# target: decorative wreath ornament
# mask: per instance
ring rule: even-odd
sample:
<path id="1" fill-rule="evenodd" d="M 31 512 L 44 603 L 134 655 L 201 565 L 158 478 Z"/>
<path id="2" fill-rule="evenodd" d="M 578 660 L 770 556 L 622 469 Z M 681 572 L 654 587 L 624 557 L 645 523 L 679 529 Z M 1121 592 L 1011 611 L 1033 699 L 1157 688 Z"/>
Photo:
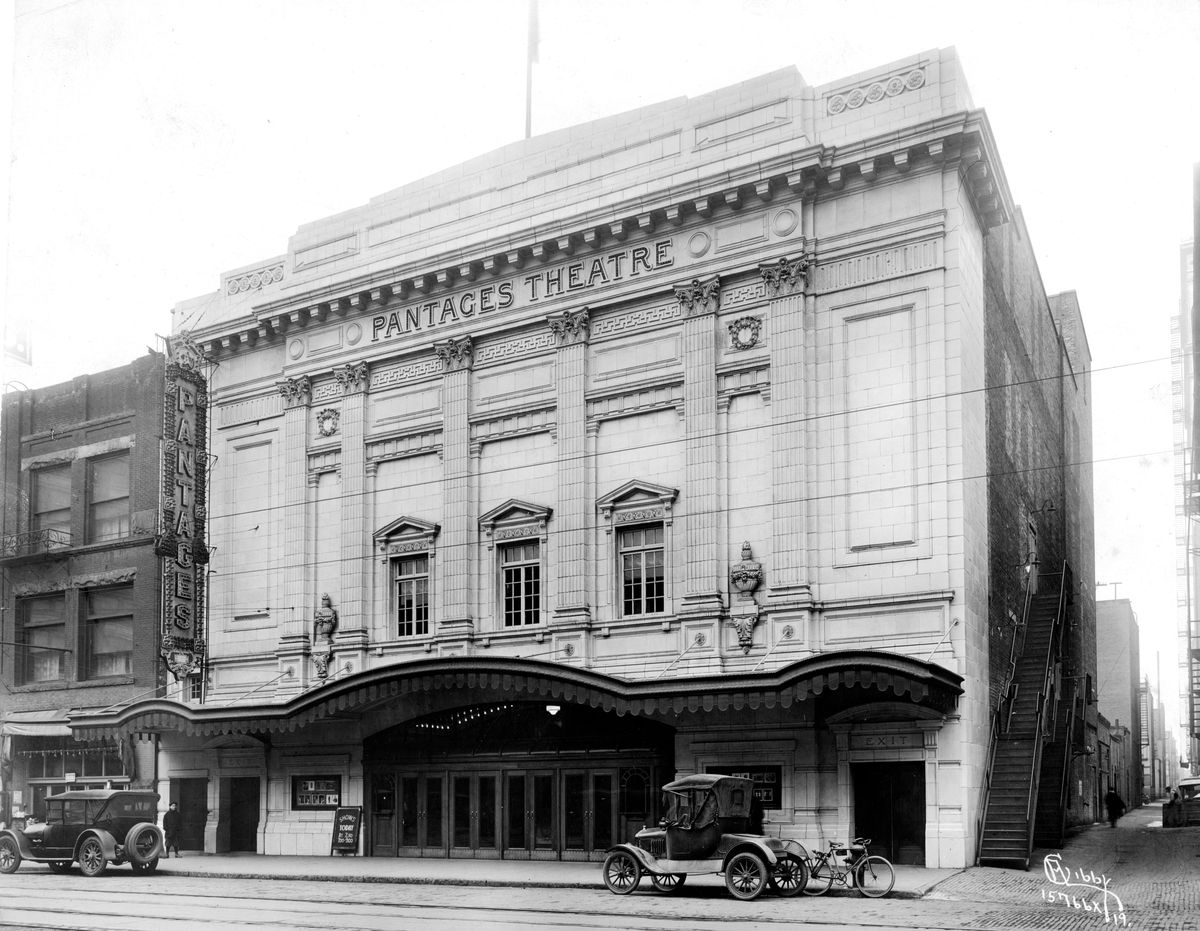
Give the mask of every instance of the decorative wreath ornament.
<path id="1" fill-rule="evenodd" d="M 317 415 L 317 429 L 319 434 L 323 437 L 329 437 L 335 435 L 338 431 L 340 417 L 340 413 L 337 409 L 327 408 L 320 411 Z"/>
<path id="2" fill-rule="evenodd" d="M 759 341 L 762 324 L 761 318 L 752 316 L 740 317 L 727 325 L 731 340 L 733 349 L 743 350 L 753 348 Z"/>

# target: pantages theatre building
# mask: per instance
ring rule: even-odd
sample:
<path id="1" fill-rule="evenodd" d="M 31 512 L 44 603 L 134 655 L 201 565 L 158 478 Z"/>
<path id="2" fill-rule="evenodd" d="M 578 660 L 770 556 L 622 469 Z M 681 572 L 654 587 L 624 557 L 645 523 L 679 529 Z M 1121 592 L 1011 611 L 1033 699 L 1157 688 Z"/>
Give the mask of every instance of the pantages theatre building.
<path id="1" fill-rule="evenodd" d="M 991 356 L 994 329 L 1011 358 L 1059 376 L 1085 344 L 1077 317 L 1058 327 L 1035 274 L 1022 278 L 1022 310 L 987 321 L 988 242 L 1019 225 L 986 117 L 972 104 L 954 51 L 941 49 L 817 88 L 789 68 L 695 99 L 680 99 L 517 143 L 300 228 L 283 254 L 222 275 L 220 291 L 178 305 L 164 410 L 164 659 L 187 686 L 177 698 L 142 701 L 71 720 L 79 736 L 156 735 L 160 793 L 182 804 L 194 848 L 285 854 L 328 853 L 335 808 L 362 805 L 362 855 L 590 860 L 659 816 L 658 787 L 681 773 L 750 773 L 773 830 L 814 844 L 866 833 L 899 862 L 961 867 L 977 857 L 998 677 L 1033 564 L 1063 561 L 1090 520 L 1090 494 L 1072 493 L 1069 469 L 995 500 L 992 449 L 1014 431 L 1061 465 L 1072 423 L 1090 448 L 1090 416 L 1052 378 L 1053 416 L 995 406 L 985 383 L 1039 382 Z M 993 262 L 1007 275 L 1026 247 L 1018 230 Z M 1011 552 L 995 559 L 1002 514 Z"/>

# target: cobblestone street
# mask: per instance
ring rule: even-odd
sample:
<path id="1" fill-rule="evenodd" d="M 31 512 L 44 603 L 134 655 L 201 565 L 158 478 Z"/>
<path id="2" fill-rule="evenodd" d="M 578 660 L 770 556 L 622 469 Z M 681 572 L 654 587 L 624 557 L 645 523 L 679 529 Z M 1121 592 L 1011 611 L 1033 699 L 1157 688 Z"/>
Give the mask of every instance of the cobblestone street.
<path id="1" fill-rule="evenodd" d="M 1123 817 L 1114 830 L 1106 824 L 1096 824 L 1069 839 L 1060 856 L 1063 869 L 1080 870 L 1108 878 L 1110 890 L 1121 899 L 1129 927 L 1189 931 L 1200 928 L 1200 828 L 1162 829 L 1160 803 L 1137 808 Z M 1062 929 L 1086 928 L 1104 924 L 1104 914 L 1090 913 L 1059 901 L 1047 902 L 1042 899 L 1056 888 L 1047 880 L 1042 860 L 1053 851 L 1038 851 L 1039 856 L 1029 872 L 982 867 L 970 869 L 941 882 L 926 897 L 926 901 L 951 901 L 991 905 L 987 911 L 966 923 L 964 927 Z"/>

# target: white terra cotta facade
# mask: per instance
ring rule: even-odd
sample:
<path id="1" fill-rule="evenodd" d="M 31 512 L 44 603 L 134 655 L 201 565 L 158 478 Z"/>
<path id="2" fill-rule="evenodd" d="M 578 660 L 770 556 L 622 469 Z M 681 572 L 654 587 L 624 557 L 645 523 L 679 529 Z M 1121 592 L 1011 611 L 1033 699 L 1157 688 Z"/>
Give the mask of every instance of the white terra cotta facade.
<path id="1" fill-rule="evenodd" d="M 656 814 L 657 785 L 691 771 L 753 772 L 773 831 L 815 846 L 869 831 L 897 861 L 956 868 L 973 861 L 987 736 L 987 533 L 982 239 L 1013 211 L 986 117 L 972 103 L 953 50 L 935 50 L 818 88 L 789 68 L 691 100 L 677 100 L 520 142 L 299 229 L 282 255 L 223 275 L 220 291 L 179 305 L 174 318 L 211 360 L 207 660 L 203 701 L 153 700 L 92 721 L 89 727 L 159 734 L 162 796 L 192 789 L 209 852 L 241 847 L 269 854 L 326 853 L 335 804 L 365 806 L 360 852 L 389 855 L 593 858 Z"/>

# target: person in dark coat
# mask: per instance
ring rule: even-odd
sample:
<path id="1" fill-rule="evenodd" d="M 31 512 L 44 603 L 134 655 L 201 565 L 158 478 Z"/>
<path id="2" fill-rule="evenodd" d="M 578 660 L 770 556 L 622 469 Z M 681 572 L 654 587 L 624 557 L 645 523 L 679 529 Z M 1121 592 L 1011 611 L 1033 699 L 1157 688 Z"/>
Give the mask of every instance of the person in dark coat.
<path id="1" fill-rule="evenodd" d="M 1115 789 L 1115 786 L 1111 786 L 1104 800 L 1107 811 L 1108 818 L 1111 828 L 1115 828 L 1116 823 L 1119 818 L 1125 812 L 1125 804 Z"/>
<path id="2" fill-rule="evenodd" d="M 170 852 L 173 847 L 177 859 L 181 856 L 179 849 L 179 835 L 182 825 L 182 817 L 176 802 L 172 802 L 163 816 L 163 830 L 165 837 L 165 849 L 164 854 L 166 858 L 170 858 Z"/>

